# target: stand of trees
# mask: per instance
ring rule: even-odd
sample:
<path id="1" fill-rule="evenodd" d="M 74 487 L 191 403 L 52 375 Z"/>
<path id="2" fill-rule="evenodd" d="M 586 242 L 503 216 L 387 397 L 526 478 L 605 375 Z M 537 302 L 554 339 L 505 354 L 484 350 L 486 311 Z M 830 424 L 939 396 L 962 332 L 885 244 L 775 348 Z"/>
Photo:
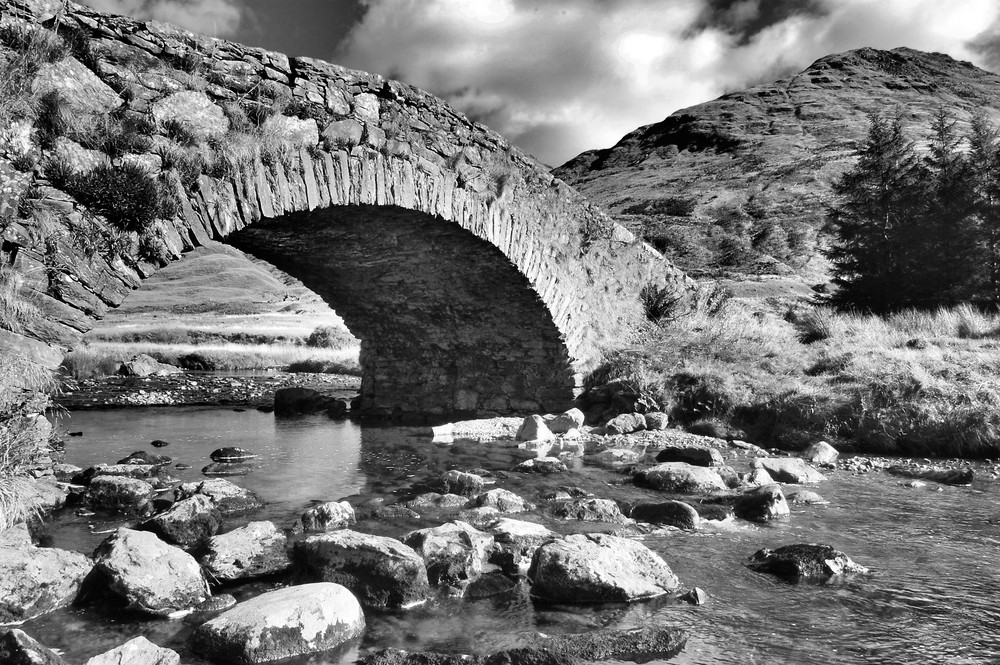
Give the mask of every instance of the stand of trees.
<path id="1" fill-rule="evenodd" d="M 831 211 L 830 220 L 836 240 L 828 255 L 834 265 L 835 281 L 840 288 L 831 299 L 839 307 L 881 313 L 911 307 L 923 309 L 969 301 L 983 306 L 1000 305 L 1000 132 L 983 116 L 974 117 L 966 134 L 956 132 L 956 122 L 942 109 L 931 124 L 927 152 L 921 156 L 905 135 L 901 117 L 870 116 L 868 137 L 860 150 L 858 163 L 834 185 L 840 201 Z"/>

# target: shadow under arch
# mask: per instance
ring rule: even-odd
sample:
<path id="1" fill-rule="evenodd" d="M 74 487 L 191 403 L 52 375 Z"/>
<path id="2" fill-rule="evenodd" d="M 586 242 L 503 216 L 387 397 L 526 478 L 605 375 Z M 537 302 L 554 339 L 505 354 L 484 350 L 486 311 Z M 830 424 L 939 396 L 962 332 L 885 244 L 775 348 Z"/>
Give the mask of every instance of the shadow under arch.
<path id="1" fill-rule="evenodd" d="M 394 205 L 338 205 L 261 220 L 227 236 L 226 242 L 281 269 L 321 296 L 344 320 L 351 332 L 361 340 L 362 386 L 358 407 L 362 415 L 408 420 L 457 418 L 517 412 L 553 411 L 566 408 L 574 398 L 574 372 L 565 342 L 549 311 L 529 281 L 497 247 L 455 224 L 428 214 Z"/>

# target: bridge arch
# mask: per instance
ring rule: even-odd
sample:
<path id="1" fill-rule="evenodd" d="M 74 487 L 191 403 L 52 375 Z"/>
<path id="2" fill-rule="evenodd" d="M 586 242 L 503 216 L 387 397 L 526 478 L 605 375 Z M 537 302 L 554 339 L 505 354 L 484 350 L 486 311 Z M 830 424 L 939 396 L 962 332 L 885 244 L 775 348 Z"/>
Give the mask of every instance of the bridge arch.
<path id="1" fill-rule="evenodd" d="M 409 85 L 307 58 L 295 58 L 193 34 L 165 24 L 111 16 L 72 4 L 58 16 L 44 0 L 0 0 L 10 13 L 27 21 L 72 29 L 89 40 L 86 59 L 69 55 L 40 74 L 40 84 L 62 91 L 79 114 L 141 114 L 156 120 L 152 145 L 170 144 L 167 122 L 182 123 L 207 146 L 218 146 L 236 131 L 224 108 L 249 101 L 280 109 L 264 122 L 271 151 L 257 147 L 215 169 L 222 157 L 212 154 L 193 179 L 144 154 L 119 156 L 149 165 L 180 202 L 174 217 L 155 222 L 165 259 L 180 259 L 186 251 L 213 239 L 229 242 L 280 267 L 328 300 L 362 341 L 362 405 L 377 414 L 469 415 L 558 409 L 569 404 L 580 377 L 644 315 L 638 293 L 648 283 L 685 293 L 692 283 L 662 257 L 496 133 L 457 112 L 442 101 Z M 159 267 L 139 256 L 87 256 L 60 235 L 41 250 L 19 237 L 33 235 L 25 220 L 6 243 L 16 248 L 28 284 L 49 320 L 27 334 L 52 346 L 68 346 Z M 86 210 L 69 195 L 20 173 L 14 181 L 53 200 L 67 229 Z M 45 255 L 62 254 L 54 269 Z"/>

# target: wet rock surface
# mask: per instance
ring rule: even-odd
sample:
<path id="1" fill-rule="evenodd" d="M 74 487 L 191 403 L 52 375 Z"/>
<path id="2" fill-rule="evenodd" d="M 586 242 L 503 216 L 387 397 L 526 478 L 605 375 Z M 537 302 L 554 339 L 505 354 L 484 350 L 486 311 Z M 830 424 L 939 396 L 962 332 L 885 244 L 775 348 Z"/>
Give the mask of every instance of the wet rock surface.
<path id="1" fill-rule="evenodd" d="M 139 636 L 112 650 L 94 657 L 87 661 L 86 665 L 180 665 L 181 661 L 180 656 L 173 650 L 159 647 L 143 637 Z"/>
<path id="2" fill-rule="evenodd" d="M 202 559 L 202 565 L 209 578 L 223 582 L 256 577 L 282 572 L 288 569 L 291 563 L 286 550 L 287 538 L 273 523 L 265 521 L 255 522 L 209 539 L 206 546 L 206 553 Z"/>
<path id="3" fill-rule="evenodd" d="M 214 502 L 207 495 L 196 494 L 188 498 L 175 502 L 168 510 L 141 523 L 139 528 L 153 532 L 165 541 L 186 548 L 191 548 L 202 544 L 218 532 L 222 525 L 222 517 Z"/>
<path id="4" fill-rule="evenodd" d="M 787 545 L 774 550 L 765 548 L 754 553 L 747 562 L 748 567 L 756 571 L 770 573 L 778 576 L 795 580 L 802 579 L 822 579 L 841 574 L 867 574 L 868 569 L 852 561 L 846 554 L 827 545 L 805 544 Z"/>
<path id="5" fill-rule="evenodd" d="M 69 665 L 57 654 L 36 641 L 22 630 L 14 628 L 14 629 L 0 629 L 0 663 L 7 665 Z"/>

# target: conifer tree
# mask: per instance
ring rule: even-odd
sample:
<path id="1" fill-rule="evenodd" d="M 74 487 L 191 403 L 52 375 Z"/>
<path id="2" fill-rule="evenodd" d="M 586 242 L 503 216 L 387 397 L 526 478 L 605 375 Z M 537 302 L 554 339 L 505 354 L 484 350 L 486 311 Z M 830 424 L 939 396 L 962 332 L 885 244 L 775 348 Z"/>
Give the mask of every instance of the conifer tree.
<path id="1" fill-rule="evenodd" d="M 955 130 L 955 122 L 942 107 L 936 114 L 930 128 L 928 153 L 925 159 L 924 187 L 925 205 L 908 240 L 914 259 L 912 281 L 914 290 L 909 299 L 913 305 L 927 307 L 955 304 L 976 299 L 982 263 L 975 216 L 975 195 L 972 170 L 968 159 L 959 147 L 963 140 Z"/>
<path id="2" fill-rule="evenodd" d="M 980 300 L 996 305 L 1000 303 L 1000 131 L 980 114 L 973 117 L 968 138 L 970 148 L 969 159 L 975 203 L 975 210 L 982 261 Z"/>
<path id="3" fill-rule="evenodd" d="M 911 305 L 916 288 L 914 281 L 914 266 L 920 253 L 914 249 L 913 234 L 924 200 L 921 184 L 923 170 L 911 143 L 905 136 L 901 117 L 898 113 L 890 120 L 876 114 L 869 117 L 869 132 L 860 152 L 858 163 L 835 184 L 834 190 L 842 202 L 831 211 L 831 220 L 837 241 L 827 254 L 834 266 L 834 280 L 840 287 L 832 301 L 839 306 L 880 313 Z"/>

